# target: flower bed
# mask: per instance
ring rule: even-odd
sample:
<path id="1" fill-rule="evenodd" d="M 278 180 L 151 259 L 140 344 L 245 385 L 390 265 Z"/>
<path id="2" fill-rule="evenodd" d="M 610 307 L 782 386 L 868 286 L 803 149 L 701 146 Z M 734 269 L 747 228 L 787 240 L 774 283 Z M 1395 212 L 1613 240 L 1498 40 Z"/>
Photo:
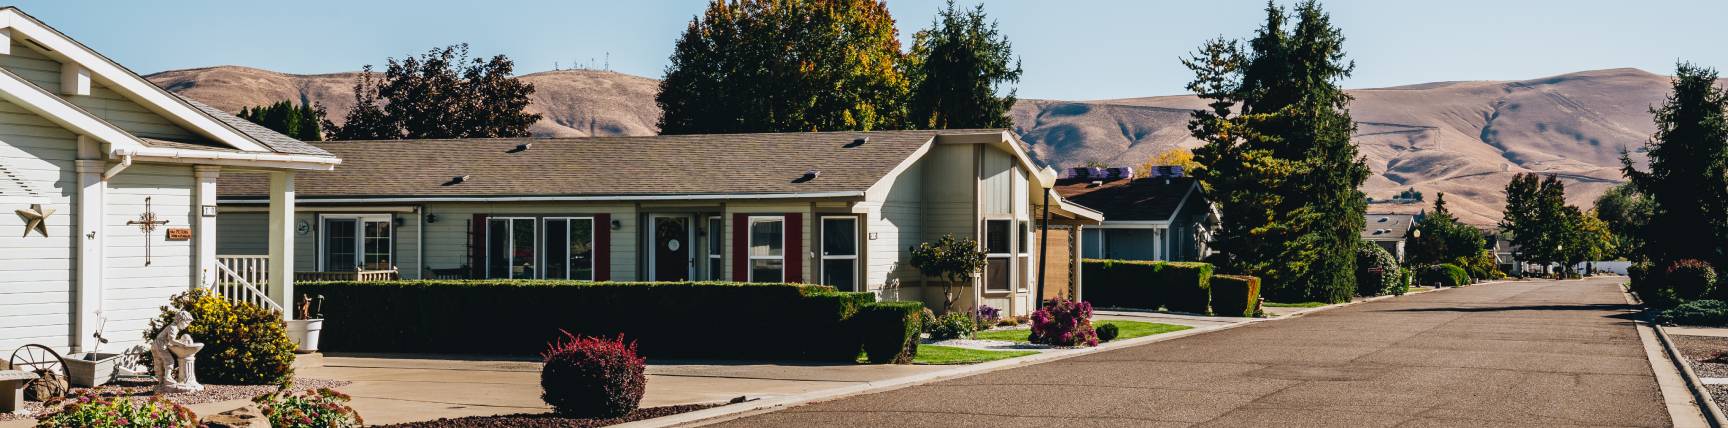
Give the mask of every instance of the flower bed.
<path id="1" fill-rule="evenodd" d="M 723 404 L 692 404 L 638 409 L 625 416 L 613 418 L 581 418 L 561 417 L 550 413 L 540 414 L 519 414 L 454 418 L 442 418 L 437 420 L 388 425 L 380 426 L 386 428 L 518 428 L 579 428 L 607 426 L 679 414 L 721 406 Z"/>

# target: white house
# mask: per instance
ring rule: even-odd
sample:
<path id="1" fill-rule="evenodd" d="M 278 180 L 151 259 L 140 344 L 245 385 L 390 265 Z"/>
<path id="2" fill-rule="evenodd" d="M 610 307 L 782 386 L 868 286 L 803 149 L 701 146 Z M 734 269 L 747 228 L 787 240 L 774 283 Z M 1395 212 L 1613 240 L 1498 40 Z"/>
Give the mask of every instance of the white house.
<path id="1" fill-rule="evenodd" d="M 394 268 L 405 278 L 536 278 L 657 281 L 710 280 L 822 283 L 845 290 L 877 292 L 883 299 L 920 300 L 940 308 L 941 290 L 908 263 L 909 247 L 950 234 L 977 240 L 989 254 L 989 269 L 969 287 L 959 289 L 958 309 L 984 303 L 1016 315 L 1031 312 L 1042 253 L 1051 257 L 1047 290 L 1071 288 L 1075 250 L 1041 248 L 1046 210 L 1053 225 L 1050 241 L 1075 246 L 1067 231 L 1103 220 L 1099 214 L 1053 195 L 1056 171 L 1033 163 L 1012 131 L 976 130 L 785 133 L 580 138 L 353 141 L 317 143 L 346 161 L 336 171 L 302 175 L 294 220 L 296 265 L 304 277 L 324 278 Z M 220 252 L 236 261 L 268 250 L 258 243 L 268 224 L 266 180 L 256 175 L 223 175 Z"/>
<path id="2" fill-rule="evenodd" d="M 291 221 L 295 170 L 331 170 L 340 160 L 326 152 L 200 104 L 176 97 L 16 8 L 0 8 L 0 354 L 26 344 L 43 344 L 62 353 L 91 351 L 98 330 L 111 341 L 106 350 L 117 350 L 142 341 L 142 331 L 173 294 L 216 281 L 216 188 L 219 175 L 239 169 L 269 174 L 268 206 L 278 219 L 275 227 L 258 235 L 272 255 L 292 254 Z M 273 297 L 291 294 L 290 275 L 277 275 L 253 291 Z M 292 258 L 275 257 L 269 267 L 291 272 Z"/>

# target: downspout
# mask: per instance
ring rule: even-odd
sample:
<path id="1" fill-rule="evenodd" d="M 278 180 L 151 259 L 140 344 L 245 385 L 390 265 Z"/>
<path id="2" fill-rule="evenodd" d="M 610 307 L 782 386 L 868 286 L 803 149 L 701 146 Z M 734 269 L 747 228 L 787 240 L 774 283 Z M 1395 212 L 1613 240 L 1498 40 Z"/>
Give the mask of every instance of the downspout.
<path id="1" fill-rule="evenodd" d="M 426 251 L 425 230 L 428 224 L 426 220 L 427 214 L 425 205 L 420 205 L 416 207 L 419 220 L 417 230 L 417 253 L 416 257 L 417 263 L 417 275 L 416 279 L 425 279 L 426 267 Z"/>
<path id="2" fill-rule="evenodd" d="M 1047 274 L 1046 273 L 1049 237 L 1049 227 L 1051 207 L 1050 206 L 1050 197 L 1051 189 L 1046 187 L 1043 193 L 1043 216 L 1041 228 L 1039 262 L 1037 285 L 1034 296 L 1035 302 L 1035 307 L 1041 307 L 1044 301 L 1043 296 Z"/>
<path id="3" fill-rule="evenodd" d="M 132 165 L 133 161 L 133 155 L 132 153 L 120 150 L 116 150 L 113 154 L 117 155 L 121 157 L 120 163 L 113 166 L 103 173 L 103 180 L 107 181 Z"/>

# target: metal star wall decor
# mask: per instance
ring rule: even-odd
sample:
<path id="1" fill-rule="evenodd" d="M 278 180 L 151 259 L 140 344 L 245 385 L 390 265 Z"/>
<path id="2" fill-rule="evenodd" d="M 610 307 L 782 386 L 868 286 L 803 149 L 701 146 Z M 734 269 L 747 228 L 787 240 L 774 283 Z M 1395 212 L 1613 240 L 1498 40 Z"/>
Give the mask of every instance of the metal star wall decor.
<path id="1" fill-rule="evenodd" d="M 40 204 L 32 204 L 29 209 L 22 209 L 14 211 L 26 221 L 26 227 L 22 237 L 27 237 L 32 230 L 36 231 L 43 237 L 48 237 L 47 224 L 47 220 L 56 210 L 44 207 Z"/>
<path id="2" fill-rule="evenodd" d="M 136 225 L 145 235 L 145 265 L 148 266 L 152 263 L 152 241 L 150 238 L 151 233 L 161 225 L 168 223 L 168 220 L 159 219 L 157 215 L 153 210 L 151 202 L 152 197 L 145 197 L 145 203 L 146 207 L 144 212 L 140 216 L 138 220 L 127 221 L 127 225 Z"/>

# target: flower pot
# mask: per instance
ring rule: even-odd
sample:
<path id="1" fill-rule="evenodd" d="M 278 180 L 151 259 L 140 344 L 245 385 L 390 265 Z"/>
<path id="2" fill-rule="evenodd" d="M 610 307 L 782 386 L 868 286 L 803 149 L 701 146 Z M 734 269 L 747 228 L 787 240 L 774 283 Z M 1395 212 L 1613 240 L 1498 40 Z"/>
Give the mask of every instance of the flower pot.
<path id="1" fill-rule="evenodd" d="M 289 337 L 297 346 L 296 353 L 310 353 L 318 351 L 318 343 L 323 319 L 307 319 L 303 320 L 286 320 L 286 330 Z"/>
<path id="2" fill-rule="evenodd" d="M 62 360 L 69 375 L 68 383 L 74 387 L 94 387 L 106 384 L 114 380 L 116 376 L 116 368 L 123 355 L 111 353 L 84 353 L 69 355 Z"/>

